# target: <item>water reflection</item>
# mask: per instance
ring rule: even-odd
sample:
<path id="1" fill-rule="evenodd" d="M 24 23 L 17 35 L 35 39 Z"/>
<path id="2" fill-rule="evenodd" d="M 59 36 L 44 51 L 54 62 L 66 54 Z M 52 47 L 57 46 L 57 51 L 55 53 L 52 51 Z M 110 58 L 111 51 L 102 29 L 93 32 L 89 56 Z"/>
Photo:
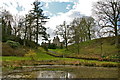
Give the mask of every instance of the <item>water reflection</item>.
<path id="1" fill-rule="evenodd" d="M 7 75 L 3 75 L 3 78 L 39 78 L 37 79 L 42 78 L 75 78 L 75 76 L 73 76 L 73 74 L 63 71 L 36 71 L 38 72 L 34 72 L 22 73 L 15 73 Z"/>
<path id="2" fill-rule="evenodd" d="M 40 71 L 38 77 L 39 78 L 74 78 L 74 76 L 70 73 L 62 71 Z"/>
<path id="3" fill-rule="evenodd" d="M 63 66 L 65 67 L 59 66 L 51 66 L 47 67 L 41 67 L 43 68 L 39 67 L 27 68 L 28 67 L 24 68 L 23 72 L 22 69 L 20 72 L 16 72 L 9 74 L 7 73 L 2 75 L 3 78 L 39 78 L 37 79 L 42 78 L 65 78 L 63 79 L 70 78 L 117 78 L 118 76 L 118 68 L 109 68 L 97 67 L 93 67 L 77 66 Z M 28 71 L 26 70 L 30 69 L 34 69 L 32 68 L 36 68 L 36 70 Z M 24 71 L 25 70 L 27 71 Z"/>

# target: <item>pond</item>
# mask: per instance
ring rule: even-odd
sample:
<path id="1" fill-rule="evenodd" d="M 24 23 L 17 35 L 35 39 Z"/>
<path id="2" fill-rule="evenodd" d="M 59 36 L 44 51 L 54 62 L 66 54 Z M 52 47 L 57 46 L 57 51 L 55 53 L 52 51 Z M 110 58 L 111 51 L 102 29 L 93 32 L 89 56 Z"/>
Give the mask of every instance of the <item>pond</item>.
<path id="1" fill-rule="evenodd" d="M 93 67 L 79 66 L 63 65 L 59 66 L 61 65 L 42 65 L 40 66 L 26 66 L 28 67 L 24 66 L 21 70 L 14 70 L 13 72 L 6 74 L 3 75 L 3 78 L 118 78 L 118 68 L 114 68 L 98 67 Z"/>

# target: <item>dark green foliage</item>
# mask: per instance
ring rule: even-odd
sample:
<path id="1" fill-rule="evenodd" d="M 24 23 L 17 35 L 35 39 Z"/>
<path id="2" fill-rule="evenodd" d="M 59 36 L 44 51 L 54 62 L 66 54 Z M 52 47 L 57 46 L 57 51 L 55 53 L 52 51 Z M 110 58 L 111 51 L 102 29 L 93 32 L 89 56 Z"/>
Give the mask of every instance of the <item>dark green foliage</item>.
<path id="1" fill-rule="evenodd" d="M 117 67 L 118 65 L 108 63 L 104 63 L 100 66 L 107 67 Z"/>
<path id="2" fill-rule="evenodd" d="M 54 44 L 50 44 L 49 46 L 48 44 L 48 48 L 51 49 L 56 49 L 58 47 Z"/>
<path id="3" fill-rule="evenodd" d="M 48 51 L 48 47 L 45 45 L 40 46 L 44 48 L 44 50 Z"/>
<path id="4" fill-rule="evenodd" d="M 3 35 L 2 38 L 2 42 L 5 42 L 9 40 L 19 42 L 21 45 L 22 43 L 22 41 L 20 37 L 16 37 L 15 35 L 9 35 L 11 36 L 5 35 Z"/>
<path id="5" fill-rule="evenodd" d="M 63 49 L 63 45 L 61 43 L 60 49 Z"/>
<path id="6" fill-rule="evenodd" d="M 39 45 L 34 42 L 35 41 L 26 40 L 25 39 L 26 46 L 33 48 L 37 48 L 35 47 Z"/>
<path id="7" fill-rule="evenodd" d="M 13 18 L 13 16 L 8 12 L 10 11 L 2 10 L 4 11 L 0 13 L 2 13 L 2 19 L 1 17 L 2 21 L 1 19 L 2 29 L 2 38 L 4 41 L 5 37 L 10 36 L 11 36 L 12 31 L 11 22 Z"/>
<path id="8" fill-rule="evenodd" d="M 40 2 L 39 1 L 35 1 L 33 4 L 33 9 L 30 10 L 28 14 L 26 14 L 26 17 L 24 17 L 20 16 L 18 22 L 17 20 L 15 21 L 13 20 L 13 16 L 8 12 L 10 11 L 3 10 L 3 12 L 0 12 L 2 14 L 0 24 L 1 22 L 2 28 L 2 42 L 6 42 L 9 43 L 10 46 L 14 48 L 15 46 L 16 48 L 16 45 L 12 45 L 14 44 L 12 41 L 12 43 L 8 41 L 9 40 L 13 41 L 17 42 L 18 42 L 22 45 L 30 47 L 35 48 L 39 46 L 38 42 L 39 38 L 38 36 L 41 35 L 42 38 L 43 36 L 44 40 L 47 40 L 49 36 L 46 32 L 46 28 L 43 26 L 46 22 L 45 19 L 48 19 L 47 16 L 44 16 L 43 11 L 41 8 L 42 7 Z M 11 26 L 11 22 L 17 24 L 19 25 L 15 25 Z"/>
<path id="9" fill-rule="evenodd" d="M 9 40 L 5 43 L 7 44 L 13 48 L 17 48 L 21 45 L 19 44 L 21 43 L 13 41 Z"/>
<path id="10" fill-rule="evenodd" d="M 96 64 L 94 63 L 84 63 L 85 66 L 96 66 Z"/>
<path id="11" fill-rule="evenodd" d="M 46 41 L 48 37 L 48 34 L 46 32 L 46 28 L 42 25 L 44 24 L 48 21 L 45 21 L 45 19 L 48 19 L 47 16 L 46 17 L 43 13 L 43 10 L 41 9 L 42 5 L 41 7 L 41 2 L 35 1 L 33 4 L 33 9 L 31 10 L 30 11 L 28 15 L 28 17 L 31 19 L 28 20 L 30 24 L 31 27 L 31 24 L 35 25 L 32 27 L 34 27 L 34 31 L 33 35 L 34 33 L 34 38 L 35 38 L 37 45 L 38 43 L 38 39 L 39 37 L 37 36 L 41 35 Z M 30 14 L 30 18 L 29 16 Z M 31 23 L 33 22 L 35 23 Z M 32 20 L 33 21 L 31 21 L 31 20 Z"/>

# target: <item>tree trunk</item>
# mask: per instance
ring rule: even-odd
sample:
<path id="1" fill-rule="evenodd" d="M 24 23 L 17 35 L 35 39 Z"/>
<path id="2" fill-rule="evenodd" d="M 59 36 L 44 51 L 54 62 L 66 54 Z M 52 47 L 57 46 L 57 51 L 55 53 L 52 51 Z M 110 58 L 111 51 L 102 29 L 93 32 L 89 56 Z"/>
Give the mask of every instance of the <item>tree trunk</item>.
<path id="1" fill-rule="evenodd" d="M 78 45 L 77 48 L 77 52 L 79 55 L 79 43 L 76 45 Z"/>
<path id="2" fill-rule="evenodd" d="M 90 29 L 88 27 L 88 37 L 90 41 L 91 39 Z"/>
<path id="3" fill-rule="evenodd" d="M 25 28 L 26 26 L 25 30 L 24 41 L 24 46 L 26 46 L 26 39 L 25 41 L 27 34 L 26 35 L 27 31 L 27 26 L 25 22 Z"/>
<path id="4" fill-rule="evenodd" d="M 37 16 L 37 22 L 36 20 L 37 26 L 36 37 L 36 44 L 38 44 L 38 39 L 39 29 L 39 25 L 38 21 L 39 21 Z"/>
<path id="5" fill-rule="evenodd" d="M 114 26 L 115 34 L 115 45 L 118 46 L 119 45 L 119 41 L 118 38 L 119 40 L 118 36 L 117 25 L 117 19 Z"/>
<path id="6" fill-rule="evenodd" d="M 65 39 L 65 42 L 66 50 L 68 50 L 68 46 L 67 39 Z"/>

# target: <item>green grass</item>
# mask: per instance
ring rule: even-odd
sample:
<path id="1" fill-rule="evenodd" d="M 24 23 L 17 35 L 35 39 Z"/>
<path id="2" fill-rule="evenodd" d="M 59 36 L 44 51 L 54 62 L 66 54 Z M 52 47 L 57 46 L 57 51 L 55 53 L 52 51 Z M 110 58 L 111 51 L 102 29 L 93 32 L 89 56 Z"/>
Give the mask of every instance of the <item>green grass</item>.
<path id="1" fill-rule="evenodd" d="M 9 61 L 22 60 L 30 60 L 32 58 L 28 57 L 21 57 L 9 56 L 2 56 L 2 60 L 5 61 Z M 0 58 L 1 58 L 1 57 L 0 56 Z"/>
<path id="2" fill-rule="evenodd" d="M 114 43 L 115 43 L 114 37 L 108 37 L 106 38 L 96 39 L 84 42 L 82 42 L 79 44 L 80 48 L 79 49 L 80 53 L 78 55 L 77 52 L 77 45 L 75 44 L 68 46 L 68 51 L 65 49 L 50 49 L 50 50 L 55 52 L 59 54 L 56 55 L 64 55 L 69 56 L 80 57 L 78 56 L 87 57 L 94 57 L 92 58 L 97 57 L 102 57 L 103 56 L 107 58 L 119 58 L 119 56 L 117 55 L 119 55 L 118 51 L 120 51 L 120 47 L 119 49 L 117 48 L 116 47 Z M 101 46 L 101 41 L 103 43 Z M 101 47 L 102 45 L 102 49 L 101 51 Z"/>
<path id="3" fill-rule="evenodd" d="M 34 50 L 36 54 L 36 56 L 34 56 L 34 59 L 39 61 L 44 60 L 59 60 L 61 58 L 58 58 L 51 56 L 47 54 L 46 53 L 46 52 L 43 48 L 39 47 L 39 49 L 34 49 Z M 31 57 L 27 57 L 25 56 L 21 57 L 15 56 L 4 56 L 0 57 L 0 59 L 2 59 L 4 61 L 11 61 L 24 60 L 31 60 Z"/>
<path id="4" fill-rule="evenodd" d="M 110 62 L 102 61 L 88 60 L 78 59 L 68 58 L 64 58 L 54 57 L 47 54 L 46 53 L 41 47 L 40 49 L 36 50 L 37 55 L 36 60 L 39 60 L 37 61 L 42 60 L 55 60 L 68 61 L 78 61 L 82 62 L 95 63 L 102 63 L 100 64 L 105 63 L 117 64 L 117 62 Z M 61 53 L 62 49 L 56 49 L 54 50 L 59 50 Z M 63 52 L 64 54 L 64 51 Z"/>
<path id="5" fill-rule="evenodd" d="M 36 50 L 36 53 L 37 55 L 35 57 L 36 60 L 40 61 L 40 60 L 64 60 L 64 61 L 81 61 L 81 62 L 93 62 L 93 63 L 95 62 L 98 63 L 99 62 L 99 63 L 104 63 L 102 61 L 101 62 L 99 61 L 92 60 L 92 61 L 89 60 L 82 60 L 82 59 L 73 59 L 73 58 L 59 58 L 59 57 L 54 57 L 47 54 L 46 54 L 46 52 L 44 52 L 43 50 L 41 51 L 42 48 L 41 49 Z M 2 58 L 3 61 L 14 61 L 14 60 L 31 60 L 31 58 L 29 57 L 4 56 Z M 114 63 L 113 61 L 112 63 Z M 1 58 L 1 57 L 0 57 Z M 105 62 L 105 61 L 104 62 Z"/>
<path id="6" fill-rule="evenodd" d="M 54 57 L 47 54 L 46 55 L 46 50 L 45 52 L 43 48 L 38 48 L 40 49 L 35 49 L 36 56 L 34 57 L 35 61 L 46 61 L 48 62 L 44 64 L 51 63 L 53 62 L 49 62 L 50 60 L 54 62 L 55 61 L 59 61 L 54 64 L 65 64 L 63 63 L 68 64 L 72 64 L 73 65 L 77 63 L 75 62 L 79 62 L 81 64 L 86 65 L 90 66 L 88 65 L 94 64 L 99 66 L 104 65 L 102 66 L 111 65 L 118 65 L 118 63 L 116 62 L 110 62 L 102 61 L 88 60 L 78 59 L 68 58 L 64 58 Z M 25 57 L 10 56 L 3 56 L 2 59 L 3 62 L 10 61 L 10 62 L 19 61 L 26 60 L 27 61 L 31 61 L 31 57 L 27 57 L 23 56 Z M 56 50 L 58 50 L 57 48 Z M 62 48 L 61 50 L 63 50 Z M 64 54 L 64 51 L 63 52 Z"/>
<path id="7" fill-rule="evenodd" d="M 37 61 L 46 60 L 54 60 L 67 61 L 69 62 L 74 61 L 79 61 L 83 63 L 100 63 L 98 64 L 106 63 L 117 64 L 117 62 L 110 62 L 102 61 L 88 60 L 78 59 L 66 58 L 62 58 L 50 57 L 44 58 L 46 57 L 42 58 L 42 57 L 36 60 L 39 60 Z M 14 57 L 12 56 L 6 57 L 5 56 L 1 58 L 3 59 L 1 60 L 6 61 L 11 61 L 24 60 L 31 60 L 31 58 L 29 57 Z M 48 56 L 49 56 L 49 55 L 48 54 Z"/>

